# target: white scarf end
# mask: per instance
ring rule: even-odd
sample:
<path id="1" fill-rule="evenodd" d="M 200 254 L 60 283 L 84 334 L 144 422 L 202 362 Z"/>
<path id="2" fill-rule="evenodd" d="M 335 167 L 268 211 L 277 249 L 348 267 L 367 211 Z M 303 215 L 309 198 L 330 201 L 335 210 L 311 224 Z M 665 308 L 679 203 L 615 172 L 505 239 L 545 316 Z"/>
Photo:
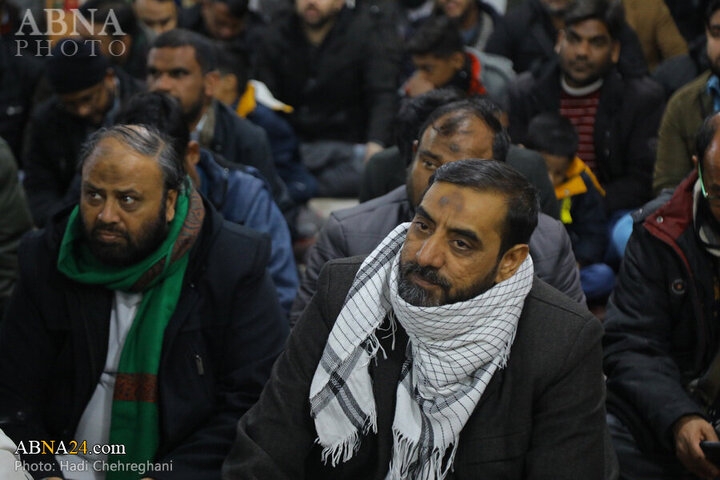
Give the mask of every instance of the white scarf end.
<path id="1" fill-rule="evenodd" d="M 359 433 L 356 429 L 344 439 L 332 445 L 324 446 L 321 455 L 321 461 L 327 465 L 329 459 L 331 467 L 336 467 L 339 463 L 346 463 L 356 453 L 360 446 L 360 438 Z M 368 414 L 362 429 L 362 435 L 366 435 L 371 432 L 377 433 L 376 411 L 374 410 Z M 315 442 L 321 444 L 319 437 Z"/>

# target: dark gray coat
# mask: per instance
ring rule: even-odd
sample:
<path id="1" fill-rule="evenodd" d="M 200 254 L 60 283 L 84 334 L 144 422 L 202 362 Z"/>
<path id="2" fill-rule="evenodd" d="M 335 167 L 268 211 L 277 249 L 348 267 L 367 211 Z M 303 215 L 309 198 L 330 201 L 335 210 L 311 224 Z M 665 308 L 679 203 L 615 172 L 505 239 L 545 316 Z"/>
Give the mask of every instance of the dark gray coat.
<path id="1" fill-rule="evenodd" d="M 385 195 L 354 207 L 333 212 L 322 230 L 316 243 L 309 251 L 304 275 L 291 312 L 291 325 L 295 324 L 317 288 L 317 280 L 322 267 L 328 260 L 368 254 L 399 224 L 410 221 L 414 216 L 404 185 Z M 569 237 L 564 227 L 559 221 L 541 213 L 538 217 L 538 225 L 529 242 L 530 252 L 534 262 L 536 275 L 574 300 L 584 304 L 585 297 L 581 288 L 579 274 Z"/>
<path id="2" fill-rule="evenodd" d="M 536 278 L 525 303 L 507 366 L 495 374 L 461 434 L 453 470 L 447 479 L 508 479 L 599 480 L 612 468 L 614 456 L 606 436 L 600 323 L 584 308 Z M 395 410 L 395 398 L 400 370 L 405 358 L 407 335 L 399 324 L 395 339 L 379 336 L 388 358 L 379 355 L 369 366 L 377 410 L 377 434 L 364 435 L 359 449 L 351 460 L 334 468 L 323 465 L 308 401 L 310 385 L 330 332 L 362 259 L 357 257 L 329 262 L 320 276 L 318 291 L 291 335 L 286 350 L 277 361 L 259 401 L 239 422 L 236 441 L 223 467 L 223 480 L 250 479 L 385 479 L 392 452 L 391 428 Z"/>

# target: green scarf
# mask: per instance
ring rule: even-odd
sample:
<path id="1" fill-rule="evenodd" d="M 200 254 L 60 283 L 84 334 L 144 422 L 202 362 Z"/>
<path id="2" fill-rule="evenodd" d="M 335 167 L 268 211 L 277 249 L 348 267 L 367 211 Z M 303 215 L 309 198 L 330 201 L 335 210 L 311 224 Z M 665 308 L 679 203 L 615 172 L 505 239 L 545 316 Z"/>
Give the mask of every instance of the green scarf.
<path id="1" fill-rule="evenodd" d="M 157 378 L 165 329 L 176 307 L 189 259 L 188 252 L 198 236 L 205 213 L 202 201 L 197 191 L 186 188 L 178 197 L 174 219 L 170 224 L 167 237 L 157 250 L 138 263 L 128 267 L 107 266 L 93 256 L 83 239 L 82 224 L 77 206 L 71 213 L 59 252 L 58 269 L 69 278 L 81 283 L 102 285 L 109 289 L 144 293 L 122 349 L 114 391 L 110 427 L 109 444 L 125 445 L 126 454 L 122 456 L 109 456 L 108 463 L 138 464 L 154 460 L 159 441 L 159 415 L 157 405 Z M 107 480 L 137 478 L 139 474 L 126 468 L 125 472 L 107 472 Z"/>

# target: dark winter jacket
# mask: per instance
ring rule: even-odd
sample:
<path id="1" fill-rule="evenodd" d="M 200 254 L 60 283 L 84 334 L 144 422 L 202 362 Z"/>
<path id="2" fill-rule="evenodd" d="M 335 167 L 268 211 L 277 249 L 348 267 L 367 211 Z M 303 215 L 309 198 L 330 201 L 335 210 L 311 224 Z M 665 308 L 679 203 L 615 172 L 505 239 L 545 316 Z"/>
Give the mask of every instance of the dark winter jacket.
<path id="1" fill-rule="evenodd" d="M 277 292 L 279 301 L 285 312 L 289 312 L 297 292 L 299 282 L 291 242 L 290 233 L 286 222 L 272 198 L 269 186 L 259 173 L 253 167 L 224 168 L 215 161 L 209 151 L 202 149 L 197 169 L 201 179 L 201 191 L 226 220 L 244 225 L 262 233 L 269 235 L 271 239 L 271 253 L 268 264 L 268 268 Z"/>
<path id="2" fill-rule="evenodd" d="M 581 266 L 603 262 L 608 243 L 607 222 L 604 206 L 604 191 L 600 186 L 589 168 L 576 156 L 567 171 L 568 180 L 554 189 L 560 205 L 560 219 L 564 223 L 570 237 L 576 259 Z"/>
<path id="3" fill-rule="evenodd" d="M 272 154 L 266 133 L 262 128 L 245 119 L 241 118 L 221 102 L 215 101 L 213 105 L 215 116 L 215 125 L 211 144 L 203 146 L 223 157 L 227 162 L 254 167 L 260 172 L 271 187 L 274 200 L 287 219 L 287 213 L 294 208 L 294 203 L 290 197 L 286 186 L 278 174 L 273 162 Z"/>
<path id="4" fill-rule="evenodd" d="M 368 255 L 399 224 L 411 221 L 414 215 L 413 209 L 407 197 L 406 187 L 403 185 L 383 196 L 354 207 L 333 212 L 320 233 L 317 241 L 308 254 L 305 271 L 297 297 L 291 312 L 291 326 L 295 323 L 317 289 L 317 281 L 323 265 L 329 260 L 360 255 Z M 573 299 L 581 303 L 586 301 L 580 285 L 579 274 L 568 235 L 560 222 L 542 213 L 538 216 L 538 225 L 531 237 L 529 244 L 536 275 Z"/>
<path id="5" fill-rule="evenodd" d="M 651 199 L 651 186 L 654 158 L 654 149 L 658 129 L 664 106 L 664 94 L 662 88 L 650 79 L 624 79 L 614 70 L 605 75 L 594 125 L 594 141 L 598 178 L 606 193 L 605 202 L 606 212 L 639 207 Z M 561 96 L 560 69 L 555 62 L 538 79 L 524 73 L 510 89 L 509 131 L 514 142 L 524 143 L 528 125 L 533 117 L 542 112 L 559 112 Z"/>
<path id="6" fill-rule="evenodd" d="M 568 479 L 599 480 L 612 477 L 614 453 L 607 437 L 604 415 L 600 341 L 603 329 L 584 306 L 577 304 L 536 278 L 525 301 L 507 367 L 495 373 L 460 434 L 457 452 L 447 480 L 486 479 Z M 321 461 L 322 447 L 316 443 L 317 433 L 310 414 L 309 397 L 310 385 L 329 335 L 362 260 L 356 257 L 330 262 L 320 277 L 317 294 L 290 336 L 287 348 L 274 367 L 271 378 L 259 401 L 239 422 L 236 441 L 223 467 L 223 480 L 259 479 L 268 480 L 312 479 L 379 480 L 386 478 L 393 450 L 392 424 L 396 408 L 396 390 L 406 356 L 408 337 L 400 324 L 394 334 L 378 335 L 385 355 L 380 354 L 368 366 L 373 382 L 372 393 L 377 410 L 377 432 L 361 436 L 359 448 L 351 459 L 334 467 Z"/>
<path id="7" fill-rule="evenodd" d="M 256 93 L 259 82 L 250 81 L 244 92 L 233 107 L 234 111 L 240 116 L 246 118 L 256 125 L 261 127 L 267 135 L 270 146 L 275 167 L 280 177 L 286 185 L 290 196 L 295 203 L 301 204 L 314 197 L 317 191 L 317 181 L 302 163 L 298 140 L 284 113 L 276 111 L 257 101 Z"/>
<path id="8" fill-rule="evenodd" d="M 616 415 L 629 427 L 642 450 L 665 450 L 670 456 L 674 449 L 671 427 L 682 415 L 704 415 L 700 405 L 692 399 L 687 390 L 688 383 L 703 373 L 720 346 L 720 330 L 718 300 L 715 293 L 718 283 L 718 259 L 711 256 L 698 242 L 693 225 L 693 190 L 698 173 L 693 173 L 677 188 L 668 202 L 669 192 L 644 207 L 636 216 L 633 233 L 628 243 L 615 288 L 609 302 L 605 324 L 604 351 L 604 368 L 607 376 L 608 398 L 608 411 Z"/>
<path id="9" fill-rule="evenodd" d="M 0 320 L 2 317 L 5 303 L 10 295 L 16 280 L 18 267 L 17 262 L 18 248 L 22 235 L 32 228 L 33 224 L 25 195 L 18 179 L 18 172 L 13 155 L 8 144 L 0 137 L 0 213 L 0 265 Z"/>
<path id="10" fill-rule="evenodd" d="M 373 22 L 362 14 L 344 7 L 324 41 L 317 47 L 312 46 L 306 38 L 297 15 L 292 14 L 277 20 L 267 33 L 257 53 L 257 79 L 266 84 L 276 98 L 295 109 L 288 119 L 301 141 L 332 140 L 354 143 L 376 142 L 387 145 L 390 141 L 391 125 L 396 110 L 399 67 L 396 46 L 391 43 L 383 44 L 380 40 L 388 36 L 378 30 L 383 28 L 381 22 Z"/>
<path id="11" fill-rule="evenodd" d="M 68 196 L 70 186 L 76 171 L 82 145 L 89 135 L 99 127 L 70 114 L 63 109 L 59 97 L 53 96 L 38 106 L 32 116 L 29 126 L 30 130 L 28 151 L 23 163 L 25 174 L 24 184 L 33 218 L 37 226 L 42 227 L 50 216 L 59 209 L 78 200 Z M 124 103 L 129 97 L 142 89 L 142 84 L 120 69 L 115 69 L 119 89 L 118 93 L 120 104 Z M 107 123 L 111 124 L 113 120 L 106 118 Z"/>
<path id="12" fill-rule="evenodd" d="M 0 137 L 7 141 L 16 159 L 21 160 L 21 155 L 24 131 L 29 120 L 35 89 L 42 75 L 42 64 L 30 53 L 16 57 L 17 51 L 15 40 L 0 36 Z"/>
<path id="13" fill-rule="evenodd" d="M 158 376 L 159 444 L 154 462 L 172 462 L 172 472 L 152 472 L 157 480 L 218 480 L 221 464 L 231 445 L 237 420 L 257 400 L 275 359 L 283 348 L 288 328 L 266 268 L 270 247 L 266 237 L 245 227 L 224 221 L 209 203 L 205 202 L 206 214 L 200 236 L 189 253 L 190 257 L 178 303 L 165 331 Z M 60 241 L 65 230 L 66 210 L 44 230 L 28 235 L 21 246 L 19 280 L 0 329 L 0 428 L 16 442 L 37 440 L 72 440 L 80 418 L 97 385 L 106 361 L 113 292 L 101 286 L 76 283 L 58 272 L 56 265 Z M 51 455 L 25 455 L 23 460 L 30 463 L 55 461 Z M 59 475 L 59 471 L 41 472 L 41 476 Z"/>

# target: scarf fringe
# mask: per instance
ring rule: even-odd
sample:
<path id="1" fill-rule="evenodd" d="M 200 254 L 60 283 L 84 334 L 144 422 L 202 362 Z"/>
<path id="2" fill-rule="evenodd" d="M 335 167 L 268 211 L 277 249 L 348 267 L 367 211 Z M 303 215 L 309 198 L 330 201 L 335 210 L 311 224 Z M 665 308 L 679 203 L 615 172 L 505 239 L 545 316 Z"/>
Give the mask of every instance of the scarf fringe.
<path id="1" fill-rule="evenodd" d="M 360 437 L 359 433 L 356 429 L 347 437 L 336 444 L 324 447 L 321 453 L 321 460 L 326 466 L 329 458 L 330 464 L 333 468 L 340 463 L 346 463 L 360 448 Z M 370 433 L 377 433 L 377 420 L 376 411 L 373 409 L 368 415 L 362 428 L 362 435 L 364 436 Z M 319 436 L 314 443 L 320 444 Z"/>
<path id="2" fill-rule="evenodd" d="M 416 462 L 423 457 L 419 453 L 420 446 L 393 426 L 393 453 L 387 477 L 388 480 L 402 480 L 406 479 L 429 480 L 441 480 L 445 478 L 453 466 L 457 447 L 457 442 L 448 446 L 450 453 L 444 463 L 445 452 L 436 447 L 421 466 L 416 466 Z"/>

